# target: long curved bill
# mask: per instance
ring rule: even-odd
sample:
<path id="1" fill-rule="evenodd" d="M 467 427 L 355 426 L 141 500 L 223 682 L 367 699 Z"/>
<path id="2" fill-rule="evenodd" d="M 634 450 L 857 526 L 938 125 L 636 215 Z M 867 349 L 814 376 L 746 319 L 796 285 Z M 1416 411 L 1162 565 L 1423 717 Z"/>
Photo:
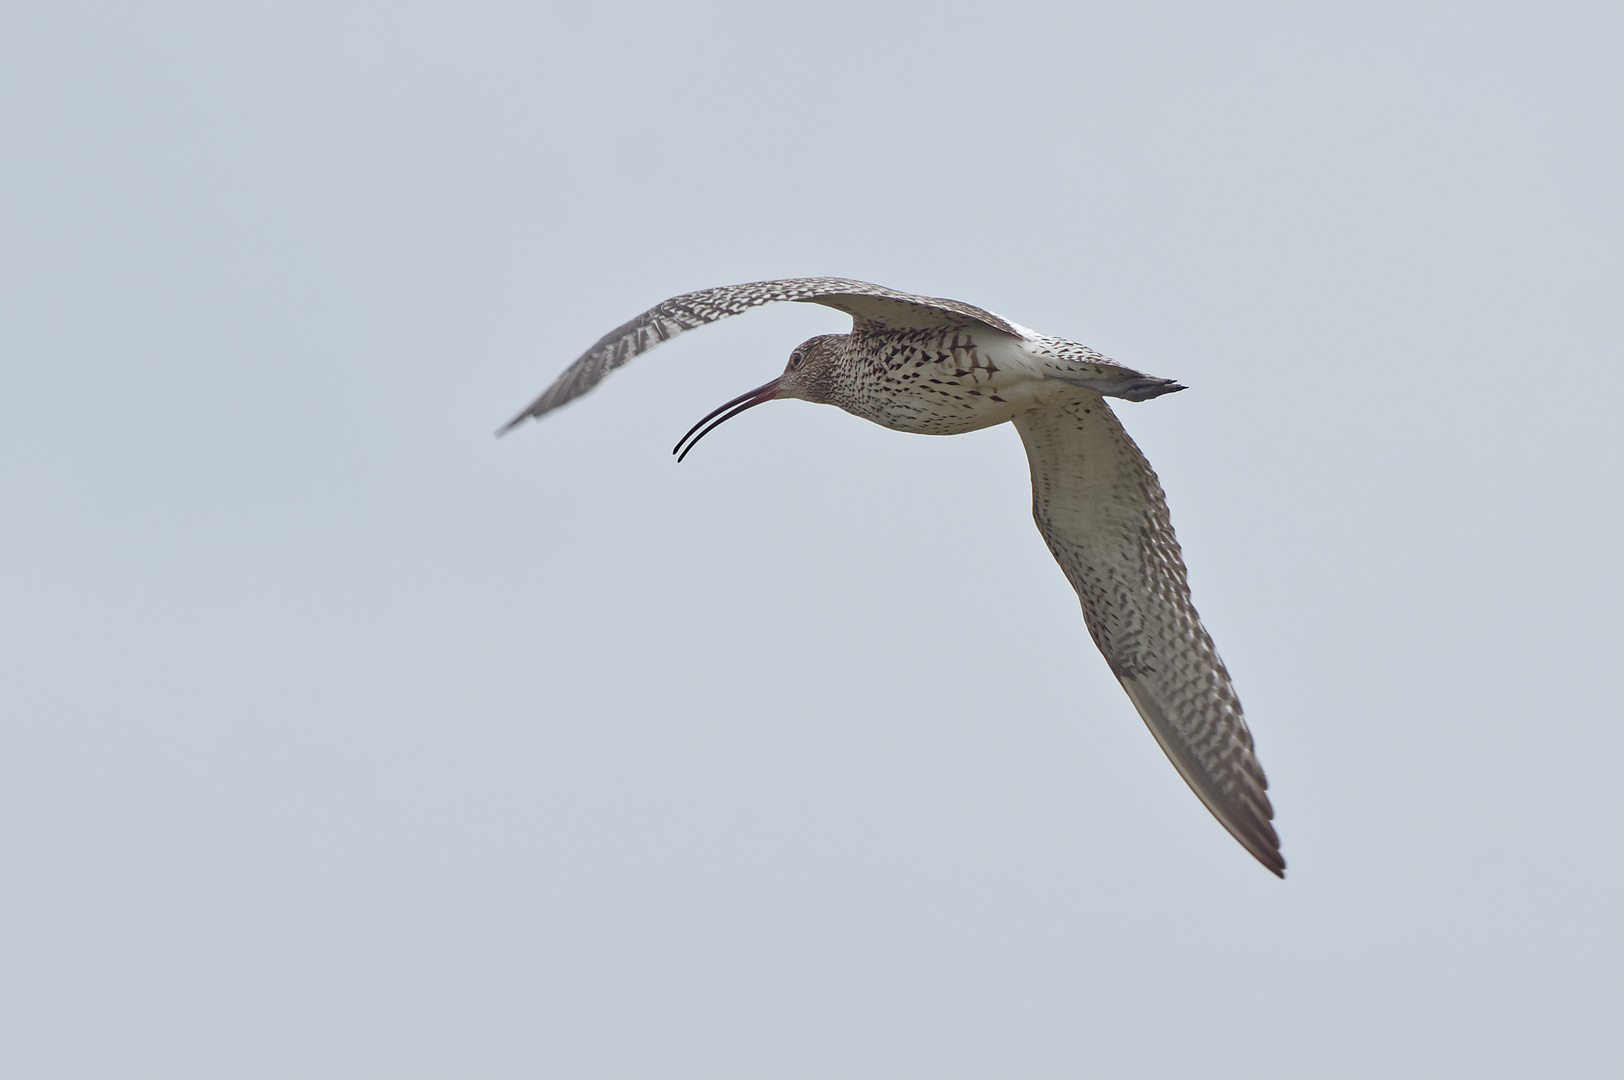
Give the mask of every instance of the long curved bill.
<path id="1" fill-rule="evenodd" d="M 678 455 L 678 463 L 683 460 L 699 440 L 722 423 L 748 409 L 771 400 L 775 397 L 779 388 L 780 379 L 774 379 L 768 383 L 731 400 L 709 413 L 695 424 L 678 442 L 672 452 Z"/>

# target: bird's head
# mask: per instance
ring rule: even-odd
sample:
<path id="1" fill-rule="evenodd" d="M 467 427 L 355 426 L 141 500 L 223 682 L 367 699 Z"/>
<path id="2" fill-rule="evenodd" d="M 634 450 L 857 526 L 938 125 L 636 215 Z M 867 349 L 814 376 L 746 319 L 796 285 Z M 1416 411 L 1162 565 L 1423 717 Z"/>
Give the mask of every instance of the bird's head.
<path id="1" fill-rule="evenodd" d="M 842 354 L 841 345 L 848 335 L 829 335 L 814 336 L 792 350 L 783 373 L 772 381 L 727 402 L 702 418 L 686 433 L 673 450 L 679 461 L 708 433 L 723 422 L 750 408 L 778 398 L 792 398 L 821 403 L 832 401 L 838 360 Z"/>
<path id="2" fill-rule="evenodd" d="M 783 374 L 776 381 L 778 389 L 774 396 L 781 398 L 793 398 L 819 403 L 828 403 L 832 399 L 838 362 L 843 353 L 842 347 L 849 335 L 826 334 L 810 338 L 792 351 Z"/>

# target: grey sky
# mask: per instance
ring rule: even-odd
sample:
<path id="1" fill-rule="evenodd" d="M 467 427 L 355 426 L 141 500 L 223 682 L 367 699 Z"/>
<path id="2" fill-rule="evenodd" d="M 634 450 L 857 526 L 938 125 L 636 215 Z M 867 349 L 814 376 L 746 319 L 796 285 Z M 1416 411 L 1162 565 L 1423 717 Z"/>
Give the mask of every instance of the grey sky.
<path id="1" fill-rule="evenodd" d="M 16 3 L 0 17 L 0 869 L 0 1072 L 9 1077 L 1612 1077 L 1624 1058 L 1619 442 L 1624 104 L 1616 5 L 891 5 L 840 7 L 447 5 L 81 6 Z M 1201 609 L 1246 703 L 1291 869 L 1282 884 L 1255 864 L 1184 789 L 1090 644 L 1075 599 L 1032 526 L 1024 454 L 1009 426 L 946 440 L 896 435 L 827 408 L 775 403 L 728 423 L 678 468 L 668 448 L 704 411 L 774 375 L 801 338 L 848 325 L 838 313 L 783 304 L 684 335 L 542 423 L 490 436 L 597 336 L 672 293 L 750 279 L 828 274 L 966 300 L 1192 389 L 1117 411 L 1163 478 Z"/>

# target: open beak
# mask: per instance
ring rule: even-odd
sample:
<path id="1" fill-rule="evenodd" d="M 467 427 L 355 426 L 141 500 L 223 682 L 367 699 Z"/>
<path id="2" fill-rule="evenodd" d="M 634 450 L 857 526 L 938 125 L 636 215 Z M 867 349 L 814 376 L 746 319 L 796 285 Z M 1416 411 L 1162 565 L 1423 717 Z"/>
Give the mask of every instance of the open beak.
<path id="1" fill-rule="evenodd" d="M 725 403 L 702 418 L 679 440 L 672 452 L 678 455 L 678 463 L 684 459 L 700 439 L 722 423 L 748 409 L 771 400 L 775 397 L 779 388 L 780 379 L 776 379 Z"/>

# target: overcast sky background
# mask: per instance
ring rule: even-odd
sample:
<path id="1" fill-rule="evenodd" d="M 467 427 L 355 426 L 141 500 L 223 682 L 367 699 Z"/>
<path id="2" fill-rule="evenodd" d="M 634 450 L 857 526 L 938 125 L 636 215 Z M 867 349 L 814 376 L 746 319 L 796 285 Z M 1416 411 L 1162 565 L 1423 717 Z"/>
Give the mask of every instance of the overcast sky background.
<path id="1" fill-rule="evenodd" d="M 1624 355 L 1624 13 L 1618 5 L 532 5 L 8 5 L 0 19 L 0 1071 L 9 1077 L 775 1078 L 1616 1076 L 1624 1055 L 1624 726 L 1620 700 L 1620 370 Z M 590 396 L 499 441 L 491 433 L 602 333 L 673 293 L 752 279 L 829 274 L 966 300 L 1192 388 L 1117 411 L 1163 478 L 1201 609 L 1246 702 L 1290 867 L 1283 883 L 1255 864 L 1184 788 L 1088 640 L 1076 600 L 1031 524 L 1025 457 L 1010 426 L 944 440 L 893 434 L 829 408 L 777 403 L 727 424 L 678 468 L 668 448 L 707 409 L 775 375 L 801 338 L 849 325 L 830 310 L 782 304 L 693 333 L 624 368 Z"/>

